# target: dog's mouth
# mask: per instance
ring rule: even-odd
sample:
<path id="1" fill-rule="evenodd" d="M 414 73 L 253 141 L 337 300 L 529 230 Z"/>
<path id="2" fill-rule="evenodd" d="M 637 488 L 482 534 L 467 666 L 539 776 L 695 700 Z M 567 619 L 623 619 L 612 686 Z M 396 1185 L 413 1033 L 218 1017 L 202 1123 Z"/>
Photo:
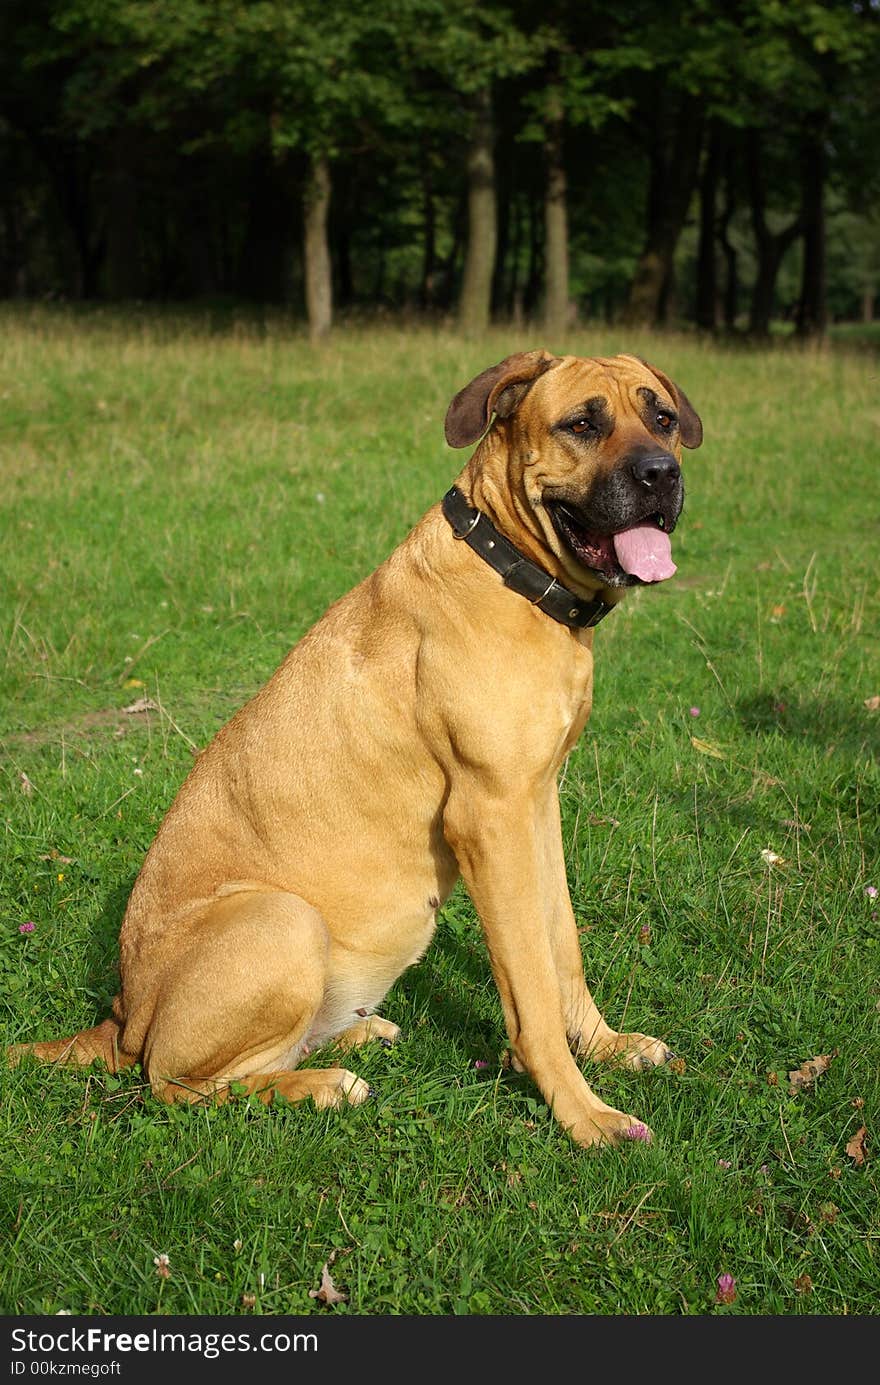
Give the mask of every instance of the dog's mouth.
<path id="1" fill-rule="evenodd" d="M 676 573 L 676 564 L 672 561 L 668 522 L 660 511 L 648 515 L 635 524 L 610 533 L 600 532 L 590 527 L 588 521 L 571 505 L 558 501 L 547 501 L 546 505 L 558 535 L 577 562 L 603 578 L 608 586 L 619 586 L 662 581 Z"/>

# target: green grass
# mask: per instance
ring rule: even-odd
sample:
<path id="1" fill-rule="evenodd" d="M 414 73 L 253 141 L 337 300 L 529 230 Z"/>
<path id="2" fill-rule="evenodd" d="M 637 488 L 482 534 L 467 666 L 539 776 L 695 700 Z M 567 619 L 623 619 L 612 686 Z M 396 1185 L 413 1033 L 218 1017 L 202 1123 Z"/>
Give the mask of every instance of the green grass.
<path id="1" fill-rule="evenodd" d="M 0 633 L 3 851 L 0 863 L 0 992 L 4 1042 L 61 1035 L 103 1017 L 116 987 L 116 935 L 128 889 L 193 754 L 264 679 L 328 603 L 373 568 L 447 487 L 462 461 L 443 443 L 442 416 L 454 391 L 509 350 L 542 344 L 588 354 L 635 349 L 679 380 L 704 417 L 706 444 L 686 458 L 688 501 L 674 544 L 680 574 L 661 589 L 636 593 L 597 633 L 596 711 L 562 779 L 569 878 L 591 985 L 611 1023 L 664 1036 L 681 1061 L 649 1076 L 591 1069 L 595 1091 L 653 1126 L 655 1145 L 585 1153 L 571 1145 L 529 1083 L 504 1066 L 505 1032 L 478 926 L 464 892 L 448 902 L 429 956 L 395 986 L 382 1010 L 406 1032 L 397 1049 L 364 1048 L 353 1065 L 379 1092 L 375 1102 L 336 1114 L 301 1107 L 169 1109 L 152 1100 L 137 1072 L 1 1070 L 0 1215 L 4 1238 L 0 1312 L 241 1314 L 245 1294 L 263 1314 L 865 1314 L 877 1311 L 878 959 L 878 839 L 877 713 L 864 704 L 879 693 L 877 365 L 842 346 L 827 354 L 731 350 L 597 329 L 558 343 L 506 332 L 467 344 L 445 332 L 352 329 L 316 351 L 280 320 L 238 323 L 5 309 L 0 312 Z M 349 1302 L 329 1311 L 308 1296 L 330 1258 Z M 788 1073 L 807 1058 L 835 1054 L 813 1089 L 790 1095 Z M 864 1124 L 869 1158 L 858 1166 L 845 1147 Z M 736 1302 L 715 1305 L 719 1274 L 736 1277 Z M 146 719 L 120 710 L 140 695 L 161 707 Z M 157 1277 L 154 1256 L 170 1256 L 170 1278 Z"/>

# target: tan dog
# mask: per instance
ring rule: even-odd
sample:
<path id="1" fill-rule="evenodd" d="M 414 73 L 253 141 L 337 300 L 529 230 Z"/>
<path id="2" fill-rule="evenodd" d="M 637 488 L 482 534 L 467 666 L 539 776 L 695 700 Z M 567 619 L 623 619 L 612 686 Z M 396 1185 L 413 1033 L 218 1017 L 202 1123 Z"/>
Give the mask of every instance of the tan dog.
<path id="1" fill-rule="evenodd" d="M 121 930 L 121 988 L 111 1019 L 70 1039 L 18 1047 L 50 1061 L 86 1063 L 98 1057 L 113 1070 L 140 1060 L 157 1097 L 169 1101 L 228 1096 L 230 1082 L 269 1101 L 274 1092 L 326 1106 L 364 1101 L 368 1085 L 345 1068 L 297 1069 L 302 1056 L 332 1040 L 346 1049 L 373 1037 L 394 1040 L 399 1030 L 373 1012 L 400 974 L 422 956 L 432 939 L 438 909 L 462 874 L 482 923 L 516 1067 L 528 1071 L 561 1123 L 580 1145 L 651 1136 L 645 1126 L 596 1098 L 571 1053 L 648 1068 L 672 1057 L 658 1039 L 610 1029 L 587 990 L 563 858 L 556 774 L 581 732 L 591 708 L 593 626 L 634 584 L 662 579 L 674 571 L 668 537 L 682 508 L 681 447 L 701 442 L 701 424 L 685 396 L 665 375 L 631 356 L 589 360 L 530 352 L 512 356 L 473 380 L 451 403 L 446 438 L 455 447 L 481 441 L 443 503 L 435 505 L 380 568 L 335 604 L 292 650 L 275 674 L 199 756 L 158 832 L 132 891 Z"/>

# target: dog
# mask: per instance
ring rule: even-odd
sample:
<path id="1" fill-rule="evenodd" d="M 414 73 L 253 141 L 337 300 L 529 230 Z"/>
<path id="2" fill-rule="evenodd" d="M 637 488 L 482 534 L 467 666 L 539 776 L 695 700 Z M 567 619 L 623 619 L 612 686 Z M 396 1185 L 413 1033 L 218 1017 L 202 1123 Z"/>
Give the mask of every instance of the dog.
<path id="1" fill-rule="evenodd" d="M 683 391 L 662 372 L 633 355 L 581 359 L 537 350 L 514 354 L 478 375 L 453 398 L 444 425 L 452 448 L 476 447 L 451 488 L 378 569 L 334 604 L 297 643 L 271 678 L 200 753 L 162 823 L 133 886 L 120 932 L 120 988 L 109 1019 L 68 1039 L 21 1045 L 8 1052 L 71 1065 L 101 1060 L 112 1072 L 139 1061 L 156 1097 L 166 1102 L 223 1100 L 233 1093 L 334 1106 L 364 1102 L 370 1088 L 347 1067 L 300 1068 L 302 1058 L 329 1042 L 344 1053 L 372 1038 L 395 1042 L 399 1027 L 375 1012 L 396 979 L 426 953 L 443 903 L 461 875 L 479 916 L 500 998 L 514 1067 L 529 1074 L 572 1139 L 581 1147 L 651 1137 L 646 1124 L 601 1102 L 584 1079 L 578 1057 L 650 1069 L 673 1058 L 663 1042 L 640 1033 L 618 1033 L 604 1021 L 587 987 L 563 858 L 557 776 L 591 713 L 594 628 L 634 586 L 663 581 L 675 571 L 669 538 L 682 511 L 681 449 L 700 445 L 703 425 Z"/>

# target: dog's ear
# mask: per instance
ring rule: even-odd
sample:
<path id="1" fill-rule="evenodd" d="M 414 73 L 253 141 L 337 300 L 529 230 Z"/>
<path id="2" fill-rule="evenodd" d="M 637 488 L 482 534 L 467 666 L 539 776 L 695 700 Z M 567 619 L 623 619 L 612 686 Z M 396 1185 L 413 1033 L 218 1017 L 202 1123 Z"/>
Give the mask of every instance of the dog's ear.
<path id="1" fill-rule="evenodd" d="M 450 446 L 460 448 L 476 442 L 486 431 L 494 414 L 507 418 L 517 407 L 533 382 L 556 362 L 556 358 L 545 350 L 515 353 L 478 375 L 454 397 L 447 412 L 445 423 L 445 437 Z"/>
<path id="2" fill-rule="evenodd" d="M 670 394 L 678 410 L 681 442 L 686 448 L 693 449 L 699 447 L 703 439 L 703 429 L 701 419 L 685 394 L 666 374 L 642 358 L 634 357 L 657 378 Z"/>

